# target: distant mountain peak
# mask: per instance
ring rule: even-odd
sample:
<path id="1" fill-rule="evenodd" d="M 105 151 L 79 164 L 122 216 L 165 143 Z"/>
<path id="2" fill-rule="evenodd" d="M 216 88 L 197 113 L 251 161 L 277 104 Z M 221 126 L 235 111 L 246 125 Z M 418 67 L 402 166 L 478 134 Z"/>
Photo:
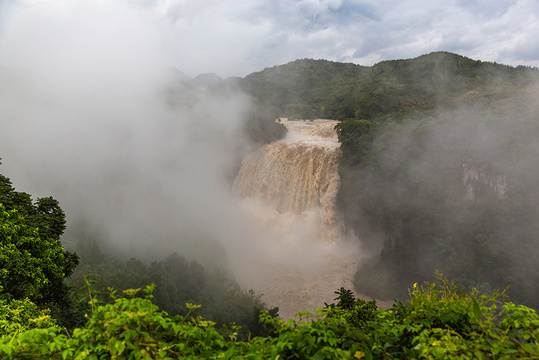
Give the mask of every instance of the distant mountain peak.
<path id="1" fill-rule="evenodd" d="M 174 67 L 172 67 L 168 69 L 168 73 L 173 80 L 183 82 L 190 81 L 193 79 L 178 69 Z"/>
<path id="2" fill-rule="evenodd" d="M 200 74 L 193 79 L 195 86 L 199 87 L 200 88 L 206 88 L 213 85 L 217 84 L 223 81 L 223 78 L 218 75 L 214 73 L 202 73 L 204 74 Z"/>

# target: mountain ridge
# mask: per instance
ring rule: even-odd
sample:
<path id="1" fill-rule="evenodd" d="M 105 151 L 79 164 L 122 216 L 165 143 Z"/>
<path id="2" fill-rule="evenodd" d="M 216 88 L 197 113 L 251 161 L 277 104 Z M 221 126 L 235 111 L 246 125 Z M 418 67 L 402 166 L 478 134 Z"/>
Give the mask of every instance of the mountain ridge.
<path id="1" fill-rule="evenodd" d="M 259 101 L 272 107 L 283 117 L 310 119 L 317 118 L 330 118 L 340 120 L 352 118 L 372 119 L 390 114 L 402 116 L 408 113 L 429 110 L 441 105 L 446 107 L 470 91 L 489 93 L 490 97 L 503 94 L 529 84 L 531 80 L 539 80 L 539 71 L 535 68 L 521 66 L 517 67 L 471 59 L 454 53 L 440 51 L 422 55 L 412 59 L 386 60 L 371 66 L 367 66 L 323 60 L 299 59 L 283 65 L 278 65 L 250 74 L 238 81 L 241 89 Z"/>

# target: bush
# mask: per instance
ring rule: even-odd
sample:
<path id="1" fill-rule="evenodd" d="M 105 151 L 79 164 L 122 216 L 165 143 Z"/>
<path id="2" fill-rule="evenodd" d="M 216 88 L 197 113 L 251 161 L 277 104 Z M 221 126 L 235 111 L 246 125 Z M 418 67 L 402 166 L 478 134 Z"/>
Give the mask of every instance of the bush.
<path id="1" fill-rule="evenodd" d="M 151 302 L 152 286 L 143 291 L 143 297 L 136 297 L 140 290 L 125 291 L 125 297 L 116 298 L 112 304 L 98 305 L 90 295 L 90 303 L 93 309 L 85 327 L 75 329 L 71 335 L 64 335 L 58 327 L 17 332 L 0 337 L 0 357 L 12 359 L 138 359 L 142 358 L 165 359 L 187 358 L 224 359 L 238 358 L 255 359 L 417 359 L 488 359 L 539 358 L 539 319 L 535 311 L 526 307 L 503 302 L 504 292 L 478 296 L 477 291 L 465 292 L 439 274 L 437 283 L 415 284 L 410 291 L 410 299 L 407 304 L 396 302 L 392 309 L 381 310 L 372 302 L 352 301 L 351 292 L 343 288 L 336 292 L 342 305 L 330 305 L 325 310 L 319 309 L 316 314 L 298 312 L 299 320 L 281 321 L 265 311 L 260 318 L 264 325 L 274 329 L 269 336 L 252 338 L 247 341 L 237 341 L 235 334 L 239 328 L 233 326 L 228 338 L 219 334 L 212 323 L 191 315 L 199 307 L 188 303 L 189 315 L 172 318 Z"/>

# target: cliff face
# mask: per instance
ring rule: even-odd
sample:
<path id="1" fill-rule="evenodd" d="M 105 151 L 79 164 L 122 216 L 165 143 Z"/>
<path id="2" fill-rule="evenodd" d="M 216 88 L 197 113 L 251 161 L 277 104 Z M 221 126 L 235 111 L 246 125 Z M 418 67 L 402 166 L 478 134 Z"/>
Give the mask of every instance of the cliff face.
<path id="1" fill-rule="evenodd" d="M 486 165 L 480 166 L 467 163 L 463 163 L 463 182 L 466 188 L 465 199 L 470 200 L 480 200 L 485 194 L 485 190 L 492 190 L 497 199 L 502 199 L 506 198 L 507 192 L 507 185 L 506 176 L 497 174 Z"/>

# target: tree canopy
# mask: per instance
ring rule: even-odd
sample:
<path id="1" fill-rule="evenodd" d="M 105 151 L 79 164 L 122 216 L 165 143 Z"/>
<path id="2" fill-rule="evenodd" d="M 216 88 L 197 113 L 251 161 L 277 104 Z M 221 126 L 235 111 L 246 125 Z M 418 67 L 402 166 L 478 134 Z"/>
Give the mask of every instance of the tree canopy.
<path id="1" fill-rule="evenodd" d="M 50 287 L 62 281 L 65 275 L 65 270 L 63 266 L 65 260 L 63 249 L 56 239 L 50 238 L 41 238 L 37 228 L 27 225 L 24 218 L 16 210 L 6 211 L 4 206 L 0 203 L 0 221 L 2 225 L 0 229 L 0 291 L 2 297 L 9 300 L 14 299 L 21 300 L 28 298 L 37 303 L 43 303 L 49 300 L 44 297 L 51 292 Z"/>
<path id="2" fill-rule="evenodd" d="M 1 265 L 0 280 L 0 296 L 6 300 L 23 300 L 28 299 L 42 308 L 51 308 L 57 309 L 59 314 L 64 314 L 71 306 L 72 300 L 65 279 L 71 275 L 79 260 L 78 255 L 64 250 L 60 241 L 60 237 L 65 229 L 65 215 L 57 200 L 51 197 L 39 198 L 33 203 L 30 194 L 15 191 L 8 177 L 0 174 L 0 220 L 2 224 L 0 228 L 0 261 Z"/>

